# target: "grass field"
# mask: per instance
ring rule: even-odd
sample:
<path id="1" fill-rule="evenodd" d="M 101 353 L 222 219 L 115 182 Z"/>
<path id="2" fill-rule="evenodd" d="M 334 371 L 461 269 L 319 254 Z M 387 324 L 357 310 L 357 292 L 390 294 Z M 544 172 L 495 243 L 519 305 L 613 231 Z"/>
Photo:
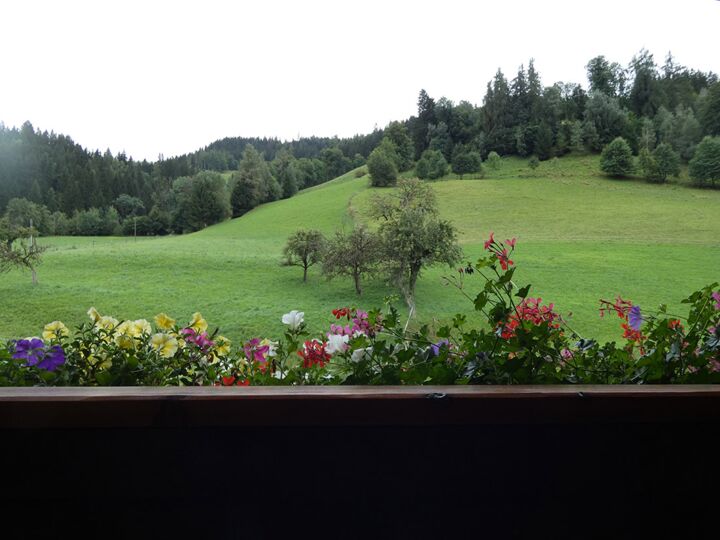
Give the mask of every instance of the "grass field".
<path id="1" fill-rule="evenodd" d="M 32 288 L 29 274 L 16 271 L 0 276 L 0 338 L 40 334 L 43 323 L 57 319 L 73 325 L 85 320 L 85 312 L 90 305 L 119 318 L 150 318 L 161 310 L 185 320 L 198 310 L 232 340 L 260 335 L 278 336 L 282 331 L 280 316 L 291 309 L 304 310 L 311 329 L 319 331 L 329 324 L 329 310 L 340 305 L 377 306 L 393 291 L 379 279 L 366 284 L 362 298 L 356 298 L 350 279 L 327 282 L 313 266 L 307 285 L 302 283 L 302 270 L 280 266 L 281 251 L 287 236 L 300 227 L 317 228 L 327 233 L 365 218 L 371 192 L 366 179 L 351 174 L 302 192 L 291 199 L 264 205 L 241 217 L 190 235 L 150 239 L 62 237 L 41 239 L 50 248 L 39 271 L 40 284 Z M 567 157 L 542 164 L 536 172 L 529 171 L 526 160 L 506 159 L 498 171 L 488 171 L 484 179 L 451 179 L 434 182 L 443 215 L 456 224 L 467 256 L 471 261 L 481 254 L 482 242 L 492 229 L 499 238 L 518 237 L 516 283 L 533 283 L 532 293 L 555 303 L 562 313 L 572 312 L 571 325 L 583 335 L 607 339 L 617 337 L 617 321 L 598 318 L 598 300 L 621 294 L 650 309 L 664 302 L 679 311 L 681 299 L 698 287 L 720 279 L 720 192 L 689 188 L 681 182 L 658 186 L 635 180 L 610 180 L 598 174 L 597 157 Z M 453 270 L 437 267 L 425 273 L 417 286 L 418 318 L 423 321 L 443 320 L 459 311 L 472 315 L 472 306 L 453 289 L 443 286 L 441 278 Z"/>

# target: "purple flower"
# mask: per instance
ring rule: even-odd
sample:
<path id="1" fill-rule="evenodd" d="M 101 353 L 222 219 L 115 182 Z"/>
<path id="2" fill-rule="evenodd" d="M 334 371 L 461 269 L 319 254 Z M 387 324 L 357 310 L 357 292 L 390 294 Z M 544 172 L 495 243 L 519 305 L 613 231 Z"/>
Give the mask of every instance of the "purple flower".
<path id="1" fill-rule="evenodd" d="M 720 310 L 720 292 L 713 292 L 712 294 L 712 298 L 717 302 L 715 305 L 715 309 Z"/>
<path id="2" fill-rule="evenodd" d="M 431 345 L 431 349 L 433 356 L 438 356 L 440 353 L 440 351 L 443 346 L 447 348 L 449 348 L 449 341 L 446 339 L 442 339 L 439 341 Z"/>
<path id="3" fill-rule="evenodd" d="M 643 318 L 641 314 L 641 307 L 634 305 L 630 309 L 628 315 L 628 322 L 630 327 L 634 330 L 639 331 L 642 325 Z"/>
<path id="4" fill-rule="evenodd" d="M 17 340 L 14 345 L 14 351 L 12 358 L 26 361 L 25 366 L 36 366 L 41 369 L 49 371 L 53 371 L 65 362 L 65 357 L 63 349 L 58 344 L 46 349 L 43 341 L 37 338 Z"/>

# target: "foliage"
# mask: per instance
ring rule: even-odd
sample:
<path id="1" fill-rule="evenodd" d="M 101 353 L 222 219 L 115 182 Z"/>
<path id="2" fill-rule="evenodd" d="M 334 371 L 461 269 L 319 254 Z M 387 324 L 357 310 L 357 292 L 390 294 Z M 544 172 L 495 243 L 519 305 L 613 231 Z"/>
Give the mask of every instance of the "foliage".
<path id="1" fill-rule="evenodd" d="M 498 153 L 492 150 L 488 155 L 485 162 L 488 167 L 493 170 L 499 169 L 502 163 L 502 159 Z"/>
<path id="2" fill-rule="evenodd" d="M 716 182 L 720 181 L 720 137 L 705 137 L 697 147 L 694 156 L 689 164 L 689 173 L 694 182 L 698 185 L 703 186 L 715 186 Z"/>
<path id="3" fill-rule="evenodd" d="M 468 150 L 462 147 L 456 147 L 456 150 L 453 156 L 452 163 L 452 171 L 457 174 L 462 178 L 464 174 L 475 173 L 481 172 L 482 168 L 482 163 L 480 154 L 474 151 Z"/>
<path id="4" fill-rule="evenodd" d="M 254 336 L 234 346 L 216 330 L 210 333 L 207 321 L 197 311 L 186 325 L 161 312 L 154 318 L 154 325 L 144 319 L 122 321 L 89 308 L 89 320 L 72 333 L 61 321 L 50 322 L 43 328 L 42 337 L 11 340 L 0 348 L 0 386 L 212 385 L 217 386 L 332 384 L 581 384 L 720 383 L 720 293 L 717 282 L 692 293 L 683 303 L 688 307 L 688 316 L 671 315 L 663 305 L 654 313 L 619 296 L 614 301 L 600 300 L 600 313 L 620 322 L 621 341 L 602 344 L 574 332 L 552 303 L 530 295 L 531 286 L 515 285 L 515 238 L 497 242 L 492 232 L 484 244 L 485 254 L 474 264 L 468 263 L 445 280 L 469 300 L 484 323 L 479 327 L 469 323 L 466 315 L 457 314 L 450 323 L 431 332 L 427 325 L 408 332 L 392 304 L 368 312 L 349 306 L 332 309 L 333 318 L 328 330 L 313 337 L 307 330 L 303 312 L 293 310 L 280 317 L 287 330 L 279 341 Z"/>
<path id="5" fill-rule="evenodd" d="M 342 275 L 348 276 L 353 279 L 355 290 L 358 295 L 362 294 L 361 281 L 362 277 L 376 272 L 380 262 L 381 248 L 379 237 L 362 225 L 356 225 L 350 233 L 336 232 L 335 237 L 328 242 L 323 255 L 323 273 L 329 278 Z"/>
<path id="6" fill-rule="evenodd" d="M 643 175 L 649 182 L 662 183 L 670 176 L 678 176 L 680 172 L 680 157 L 672 148 L 668 143 L 662 143 L 655 148 L 652 153 L 645 149 L 641 150 L 639 157 L 639 162 Z"/>
<path id="7" fill-rule="evenodd" d="M 371 185 L 375 187 L 385 187 L 395 185 L 398 177 L 398 172 L 397 163 L 399 159 L 398 155 L 394 148 L 394 144 L 388 139 L 384 139 L 386 144 L 382 144 L 372 152 L 368 158 L 367 165 Z"/>
<path id="8" fill-rule="evenodd" d="M 446 175 L 448 171 L 448 164 L 443 154 L 438 150 L 429 149 L 425 151 L 417 162 L 415 171 L 418 177 L 422 179 L 437 179 Z"/>
<path id="9" fill-rule="evenodd" d="M 600 166 L 601 170 L 607 174 L 614 177 L 622 177 L 630 175 L 634 169 L 634 165 L 632 151 L 630 147 L 622 137 L 617 137 L 610 143 L 604 147 L 601 155 Z"/>
<path id="10" fill-rule="evenodd" d="M 540 162 L 537 156 L 533 155 L 528 161 L 528 165 L 533 171 L 535 170 L 539 167 L 540 163 Z"/>
<path id="11" fill-rule="evenodd" d="M 248 145 L 245 149 L 237 171 L 233 176 L 232 181 L 234 185 L 231 196 L 232 215 L 236 217 L 242 215 L 253 208 L 265 202 L 279 199 L 284 192 L 273 176 L 267 163 L 252 145 Z"/>
<path id="12" fill-rule="evenodd" d="M 457 242 L 455 228 L 450 222 L 439 218 L 436 199 L 432 187 L 417 180 L 404 180 L 399 183 L 398 194 L 382 197 L 378 196 L 373 200 L 372 214 L 381 221 L 378 232 L 382 241 L 383 260 L 390 279 L 400 288 L 411 311 L 415 310 L 415 290 L 418 279 L 423 269 L 434 264 L 454 264 L 461 257 L 461 249 Z"/>
<path id="13" fill-rule="evenodd" d="M 322 261 L 326 245 L 326 240 L 324 236 L 320 231 L 299 229 L 292 235 L 288 239 L 283 251 L 284 256 L 283 265 L 288 266 L 299 266 L 303 268 L 303 282 L 307 282 L 307 274 L 308 268 Z"/>
<path id="14" fill-rule="evenodd" d="M 398 122 L 391 122 L 385 129 L 385 137 L 394 144 L 394 150 L 397 156 L 397 167 L 400 172 L 409 170 L 412 166 L 415 152 L 413 142 L 409 135 L 406 126 Z"/>
<path id="15" fill-rule="evenodd" d="M 711 136 L 720 136 L 720 82 L 715 82 L 708 90 L 706 95 L 702 98 L 701 107 L 701 116 L 703 127 L 706 133 Z"/>

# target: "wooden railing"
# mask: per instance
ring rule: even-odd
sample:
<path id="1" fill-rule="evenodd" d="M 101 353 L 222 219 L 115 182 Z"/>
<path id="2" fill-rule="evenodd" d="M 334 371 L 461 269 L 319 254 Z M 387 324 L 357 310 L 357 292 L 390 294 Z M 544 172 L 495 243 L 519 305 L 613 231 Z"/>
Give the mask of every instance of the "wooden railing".
<path id="1" fill-rule="evenodd" d="M 334 538 L 507 537 L 640 538 L 653 532 L 657 537 L 700 538 L 713 525 L 720 498 L 720 386 L 431 386 L 423 387 L 67 388 L 0 388 L 0 515 L 4 538 L 73 537 L 89 532 L 99 538 L 169 537 L 175 531 L 198 538 L 249 538 L 330 536 Z"/>

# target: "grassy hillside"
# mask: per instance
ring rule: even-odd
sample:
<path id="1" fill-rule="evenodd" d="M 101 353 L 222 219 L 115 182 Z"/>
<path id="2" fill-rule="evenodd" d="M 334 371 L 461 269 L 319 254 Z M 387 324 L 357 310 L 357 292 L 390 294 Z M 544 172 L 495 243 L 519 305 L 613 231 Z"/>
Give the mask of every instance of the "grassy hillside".
<path id="1" fill-rule="evenodd" d="M 339 305 L 356 304 L 367 307 L 381 304 L 385 296 L 394 292 L 380 280 L 367 284 L 362 298 L 355 297 L 350 280 L 324 281 L 316 268 L 311 268 L 309 282 L 303 285 L 301 269 L 279 266 L 282 248 L 288 235 L 299 227 L 318 228 L 327 233 L 365 218 L 370 194 L 366 178 L 356 178 L 351 174 L 305 191 L 295 197 L 260 207 L 242 217 L 187 236 L 135 240 L 123 238 L 43 238 L 51 247 L 40 270 L 40 286 L 31 287 L 29 275 L 16 271 L 0 277 L 0 336 L 9 337 L 37 334 L 44 322 L 60 318 L 70 325 L 83 321 L 89 305 L 119 317 L 151 317 L 160 310 L 185 319 L 198 309 L 233 340 L 256 335 L 278 335 L 282 330 L 280 315 L 291 309 L 303 309 L 312 329 L 319 330 L 327 326 L 329 310 Z M 720 278 L 720 192 L 692 189 L 680 184 L 658 186 L 636 181 L 610 180 L 597 174 L 597 157 L 572 157 L 544 163 L 532 173 L 524 160 L 508 159 L 498 171 L 488 171 L 485 179 L 452 179 L 434 182 L 443 215 L 455 223 L 469 260 L 480 255 L 483 240 L 492 229 L 498 237 L 518 236 L 516 282 L 532 282 L 534 294 L 555 302 L 562 313 L 572 312 L 572 326 L 582 333 L 608 339 L 616 336 L 616 321 L 604 321 L 597 316 L 597 300 L 621 294 L 651 308 L 664 301 L 679 310 L 679 301 L 693 289 Z M 455 291 L 443 286 L 440 278 L 452 270 L 442 267 L 425 273 L 418 286 L 418 312 L 422 321 L 443 320 L 459 310 L 471 314 L 471 306 Z"/>

